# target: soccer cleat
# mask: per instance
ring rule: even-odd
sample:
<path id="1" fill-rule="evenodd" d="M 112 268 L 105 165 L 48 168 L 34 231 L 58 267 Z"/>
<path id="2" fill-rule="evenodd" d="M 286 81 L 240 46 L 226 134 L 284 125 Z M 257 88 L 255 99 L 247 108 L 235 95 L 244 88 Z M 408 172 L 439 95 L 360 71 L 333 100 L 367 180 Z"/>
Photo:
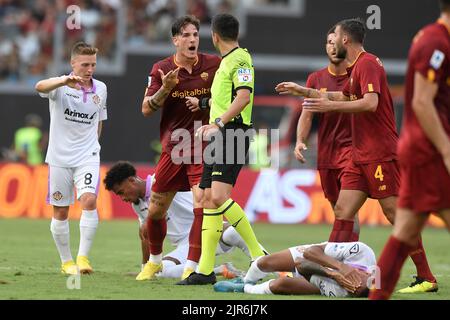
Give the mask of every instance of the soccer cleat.
<path id="1" fill-rule="evenodd" d="M 244 275 L 244 272 L 239 270 L 238 269 L 234 267 L 232 263 L 226 262 L 220 267 L 222 267 L 221 274 L 224 277 L 228 279 L 233 279 Z"/>
<path id="2" fill-rule="evenodd" d="M 438 290 L 438 284 L 435 282 L 431 282 L 421 278 L 415 276 L 416 280 L 409 285 L 408 287 L 401 289 L 396 292 L 401 293 L 420 293 L 433 292 L 437 292 Z"/>
<path id="3" fill-rule="evenodd" d="M 212 284 L 216 283 L 216 277 L 214 273 L 215 272 L 210 273 L 209 275 L 205 275 L 200 273 L 193 272 L 185 279 L 176 283 L 178 285 L 203 285 Z"/>
<path id="4" fill-rule="evenodd" d="M 77 259 L 77 264 L 81 275 L 82 274 L 92 274 L 93 272 L 93 270 L 87 257 L 85 256 L 78 256 Z"/>
<path id="5" fill-rule="evenodd" d="M 141 281 L 146 280 L 150 280 L 156 277 L 154 275 L 162 270 L 162 263 L 158 264 L 148 261 L 145 265 L 142 271 L 137 275 L 136 280 Z"/>
<path id="6" fill-rule="evenodd" d="M 214 290 L 217 292 L 244 292 L 244 287 L 245 285 L 243 281 L 238 282 L 226 281 L 221 281 L 214 284 Z"/>
<path id="7" fill-rule="evenodd" d="M 71 260 L 62 264 L 61 269 L 61 273 L 65 274 L 66 275 L 75 275 L 79 274 L 79 270 L 77 264 L 75 264 L 73 260 Z"/>
<path id="8" fill-rule="evenodd" d="M 183 280 L 189 277 L 189 275 L 193 273 L 195 270 L 192 268 L 185 268 L 181 277 L 181 280 Z"/>

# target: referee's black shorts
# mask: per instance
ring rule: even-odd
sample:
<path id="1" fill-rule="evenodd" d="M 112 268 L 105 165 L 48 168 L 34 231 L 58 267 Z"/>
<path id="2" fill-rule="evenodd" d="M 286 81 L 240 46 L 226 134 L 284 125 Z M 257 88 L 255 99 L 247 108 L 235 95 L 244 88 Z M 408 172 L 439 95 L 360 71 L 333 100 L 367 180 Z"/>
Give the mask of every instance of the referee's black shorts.
<path id="1" fill-rule="evenodd" d="M 247 160 L 248 153 L 250 142 L 252 138 L 253 130 L 249 131 L 252 127 L 247 125 L 230 122 L 225 125 L 220 131 L 223 137 L 222 152 L 218 154 L 219 159 L 215 158 L 216 161 L 210 163 L 204 158 L 204 162 L 202 178 L 199 187 L 203 189 L 211 188 L 212 181 L 219 181 L 234 186 L 237 180 L 240 170 Z M 216 151 L 220 140 L 213 139 L 209 143 L 207 148 L 211 148 L 214 143 Z M 214 156 L 217 154 L 213 152 L 212 155 Z"/>

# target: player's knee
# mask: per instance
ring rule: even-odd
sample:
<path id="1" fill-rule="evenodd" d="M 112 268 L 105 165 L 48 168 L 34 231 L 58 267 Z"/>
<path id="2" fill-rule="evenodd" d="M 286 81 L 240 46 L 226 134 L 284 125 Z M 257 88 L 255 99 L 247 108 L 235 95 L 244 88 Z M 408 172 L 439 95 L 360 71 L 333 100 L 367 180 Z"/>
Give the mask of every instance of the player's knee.
<path id="1" fill-rule="evenodd" d="M 80 201 L 83 209 L 86 210 L 95 210 L 96 208 L 96 202 L 97 198 L 95 194 L 89 193 L 85 193 L 80 197 Z"/>
<path id="2" fill-rule="evenodd" d="M 270 272 L 277 271 L 274 269 L 275 267 L 273 259 L 269 254 L 268 256 L 263 256 L 259 258 L 256 262 L 259 269 L 264 272 Z"/>
<path id="3" fill-rule="evenodd" d="M 337 219 L 350 219 L 352 218 L 350 213 L 348 213 L 345 206 L 338 202 L 334 207 L 334 212 L 336 220 Z"/>
<path id="4" fill-rule="evenodd" d="M 54 206 L 53 209 L 53 215 L 55 219 L 63 221 L 63 220 L 67 220 L 69 211 L 69 207 L 58 207 Z"/>
<path id="5" fill-rule="evenodd" d="M 269 287 L 270 291 L 274 294 L 285 294 L 287 290 L 287 287 L 286 289 L 284 278 L 277 278 L 279 279 L 275 279 L 269 283 Z"/>
<path id="6" fill-rule="evenodd" d="M 211 204 L 216 208 L 218 208 L 223 205 L 228 198 L 224 197 L 225 196 L 219 193 L 215 193 L 211 195 L 210 204 Z"/>

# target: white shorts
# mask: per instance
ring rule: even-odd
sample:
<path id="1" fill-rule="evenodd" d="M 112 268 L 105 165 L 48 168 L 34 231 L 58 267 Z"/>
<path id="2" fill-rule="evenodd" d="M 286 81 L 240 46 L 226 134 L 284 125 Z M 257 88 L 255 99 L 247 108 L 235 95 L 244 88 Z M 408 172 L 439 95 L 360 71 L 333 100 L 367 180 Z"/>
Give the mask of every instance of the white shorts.
<path id="1" fill-rule="evenodd" d="M 184 238 L 186 239 L 177 244 L 176 248 L 172 251 L 164 255 L 163 259 L 166 257 L 170 257 L 178 260 L 181 264 L 185 264 L 187 262 L 187 258 L 189 249 L 189 242 L 188 238 Z"/>
<path id="2" fill-rule="evenodd" d="M 75 168 L 69 168 L 59 167 L 48 165 L 48 188 L 47 203 L 56 206 L 69 206 L 74 203 L 74 187 L 76 188 L 77 200 L 85 193 L 89 193 L 98 194 L 100 178 L 99 172 L 100 168 L 100 164 L 86 164 Z"/>
<path id="3" fill-rule="evenodd" d="M 316 275 L 312 275 L 310 279 L 310 283 L 320 289 L 321 295 L 329 297 L 347 297 L 349 294 L 347 290 L 346 290 L 341 286 L 334 280 L 326 277 Z"/>

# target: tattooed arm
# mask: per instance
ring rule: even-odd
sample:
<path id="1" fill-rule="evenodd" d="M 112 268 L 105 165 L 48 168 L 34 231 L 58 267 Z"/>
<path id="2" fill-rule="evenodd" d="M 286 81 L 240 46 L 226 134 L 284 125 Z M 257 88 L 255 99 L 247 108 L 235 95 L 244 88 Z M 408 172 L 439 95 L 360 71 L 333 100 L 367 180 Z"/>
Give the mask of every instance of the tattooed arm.
<path id="1" fill-rule="evenodd" d="M 165 75 L 161 69 L 157 70 L 161 74 L 162 85 L 156 93 L 150 97 L 145 95 L 142 104 L 142 112 L 145 117 L 147 117 L 151 115 L 163 106 L 164 102 L 170 93 L 172 89 L 176 86 L 178 76 L 179 68 L 170 71 Z"/>

